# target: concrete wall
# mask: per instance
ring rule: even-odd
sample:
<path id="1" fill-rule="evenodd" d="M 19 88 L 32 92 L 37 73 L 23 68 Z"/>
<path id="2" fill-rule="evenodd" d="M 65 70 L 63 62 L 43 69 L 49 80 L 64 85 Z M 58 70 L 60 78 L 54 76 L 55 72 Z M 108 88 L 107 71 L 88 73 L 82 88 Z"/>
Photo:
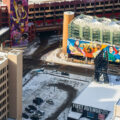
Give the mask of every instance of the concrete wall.
<path id="1" fill-rule="evenodd" d="M 17 120 L 21 120 L 22 112 L 22 80 L 23 64 L 22 53 L 20 53 L 18 54 L 17 52 L 13 51 L 9 53 L 8 56 L 9 72 L 9 117 L 12 118 L 13 118 Z"/>

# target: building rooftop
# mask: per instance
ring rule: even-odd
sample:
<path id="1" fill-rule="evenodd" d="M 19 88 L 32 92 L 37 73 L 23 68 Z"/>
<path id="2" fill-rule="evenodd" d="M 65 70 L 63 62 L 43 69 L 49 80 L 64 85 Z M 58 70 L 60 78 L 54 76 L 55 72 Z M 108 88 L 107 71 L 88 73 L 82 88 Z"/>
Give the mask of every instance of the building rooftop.
<path id="1" fill-rule="evenodd" d="M 15 55 L 19 55 L 21 52 L 21 50 L 18 50 L 14 49 L 12 50 L 8 52 L 9 51 L 4 51 L 0 52 L 0 64 L 1 64 L 7 60 L 8 58 L 8 54 Z"/>
<path id="2" fill-rule="evenodd" d="M 64 2 L 69 1 L 76 1 L 74 0 L 29 0 L 29 4 L 34 4 L 35 3 L 36 4 L 45 3 L 58 2 L 62 2 L 66 1 Z M 86 0 L 86 2 L 90 2 L 99 1 L 104 1 L 102 0 Z"/>
<path id="3" fill-rule="evenodd" d="M 120 118 L 119 117 L 115 117 L 114 120 L 120 120 Z"/>
<path id="4" fill-rule="evenodd" d="M 75 112 L 71 111 L 70 111 L 68 115 L 69 118 L 73 118 L 77 120 L 83 115 L 80 113 Z"/>
<path id="5" fill-rule="evenodd" d="M 16 119 L 9 118 L 6 120 L 14 120 Z"/>
<path id="6" fill-rule="evenodd" d="M 9 54 L 18 55 L 22 52 L 19 50 L 14 49 L 9 52 L 7 53 Z"/>
<path id="7" fill-rule="evenodd" d="M 3 27 L 5 28 L 1 28 L 0 31 L 0 36 L 7 32 L 8 30 L 9 32 L 9 27 Z"/>
<path id="8" fill-rule="evenodd" d="M 0 52 L 0 64 L 1 64 L 7 60 L 7 54 L 3 52 Z"/>
<path id="9" fill-rule="evenodd" d="M 84 15 L 82 14 L 78 16 L 73 19 L 71 25 L 72 23 L 78 26 L 86 26 L 92 28 L 94 28 L 99 29 L 97 28 L 104 30 L 109 30 L 114 31 L 115 30 L 120 31 L 120 21 L 114 20 L 107 18 L 103 18 L 105 17 L 101 18 L 94 16 Z"/>
<path id="10" fill-rule="evenodd" d="M 117 103 L 118 99 L 119 101 L 120 95 L 120 85 L 111 86 L 108 84 L 101 84 L 94 82 L 93 82 L 77 97 L 73 102 L 73 103 L 82 105 L 89 106 L 91 107 L 100 109 L 109 111 L 113 112 L 114 108 L 114 104 Z"/>
<path id="11" fill-rule="evenodd" d="M 38 4 L 45 3 L 58 2 L 71 1 L 75 1 L 73 0 L 29 0 L 29 4 L 35 4 L 33 3 Z"/>
<path id="12" fill-rule="evenodd" d="M 7 6 L 7 5 L 0 1 L 0 7 L 3 6 Z"/>
<path id="13" fill-rule="evenodd" d="M 118 100 L 117 105 L 119 105 L 120 107 L 120 98 L 119 101 Z"/>

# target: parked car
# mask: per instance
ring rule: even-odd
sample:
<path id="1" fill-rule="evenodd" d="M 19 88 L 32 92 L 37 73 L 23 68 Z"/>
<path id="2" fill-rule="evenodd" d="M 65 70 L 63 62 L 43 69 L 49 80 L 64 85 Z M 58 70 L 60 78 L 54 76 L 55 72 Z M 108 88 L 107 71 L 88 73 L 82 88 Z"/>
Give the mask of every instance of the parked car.
<path id="1" fill-rule="evenodd" d="M 40 116 L 42 116 L 46 113 L 45 112 L 41 110 L 37 110 L 36 113 L 37 114 Z"/>
<path id="2" fill-rule="evenodd" d="M 32 110 L 37 110 L 37 108 L 33 105 L 29 105 L 28 107 Z"/>
<path id="3" fill-rule="evenodd" d="M 61 75 L 64 75 L 69 76 L 69 73 L 65 72 L 61 72 Z"/>
<path id="4" fill-rule="evenodd" d="M 33 120 L 38 120 L 42 117 L 36 114 L 33 114 L 30 118 Z"/>
<path id="5" fill-rule="evenodd" d="M 33 110 L 29 108 L 25 108 L 25 111 L 29 113 L 34 113 L 34 110 Z"/>
<path id="6" fill-rule="evenodd" d="M 29 117 L 26 113 L 22 113 L 22 117 L 26 119 L 30 118 Z"/>
<path id="7" fill-rule="evenodd" d="M 54 103 L 52 99 L 50 99 L 45 102 L 51 105 L 54 105 Z"/>
<path id="8" fill-rule="evenodd" d="M 40 105 L 44 102 L 43 99 L 42 99 L 38 97 L 37 96 L 34 100 L 33 98 L 33 103 L 37 105 Z"/>

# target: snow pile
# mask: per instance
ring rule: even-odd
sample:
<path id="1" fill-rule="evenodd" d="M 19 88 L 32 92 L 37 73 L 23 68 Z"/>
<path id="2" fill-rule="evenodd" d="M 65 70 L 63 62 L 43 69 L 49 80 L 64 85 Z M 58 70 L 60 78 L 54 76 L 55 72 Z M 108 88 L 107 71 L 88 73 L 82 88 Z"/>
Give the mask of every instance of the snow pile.
<path id="1" fill-rule="evenodd" d="M 49 37 L 48 44 L 49 45 L 51 45 L 57 42 L 57 41 L 61 41 L 62 39 L 62 35 L 56 35 L 58 36 L 54 35 L 52 35 Z"/>
<path id="2" fill-rule="evenodd" d="M 28 56 L 33 54 L 38 48 L 39 46 L 37 42 L 34 43 L 26 48 L 23 54 L 24 56 Z"/>
<path id="3" fill-rule="evenodd" d="M 1 29 L 0 30 L 0 36 L 1 36 L 8 31 L 9 31 L 9 27 L 5 27 Z"/>
<path id="4" fill-rule="evenodd" d="M 75 63 L 67 61 L 64 59 L 57 57 L 57 55 L 61 50 L 62 49 L 58 48 L 54 50 L 50 52 L 49 52 L 41 57 L 41 60 L 48 62 L 51 62 L 60 64 L 73 66 L 80 67 L 82 67 L 90 69 L 94 69 L 94 65 L 89 65 L 85 64 Z"/>
<path id="5" fill-rule="evenodd" d="M 0 53 L 0 64 L 4 63 L 7 59 L 7 53 L 1 52 Z"/>
<path id="6" fill-rule="evenodd" d="M 8 53 L 8 54 L 15 55 L 19 55 L 22 51 L 21 50 L 13 49 L 9 52 Z"/>
<path id="7" fill-rule="evenodd" d="M 108 76 L 109 80 L 109 84 L 112 85 L 120 85 L 120 76 L 116 75 L 113 75 L 109 74 Z"/>

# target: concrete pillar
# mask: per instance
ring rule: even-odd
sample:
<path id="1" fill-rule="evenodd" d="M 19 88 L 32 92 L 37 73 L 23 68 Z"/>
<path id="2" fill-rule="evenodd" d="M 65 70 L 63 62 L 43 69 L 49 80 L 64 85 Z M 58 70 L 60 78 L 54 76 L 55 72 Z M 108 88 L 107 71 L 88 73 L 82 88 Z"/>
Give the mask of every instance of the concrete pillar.
<path id="1" fill-rule="evenodd" d="M 8 59 L 9 75 L 9 82 L 8 80 L 9 84 L 9 116 L 7 117 L 12 118 L 18 120 L 22 120 L 22 77 L 23 67 L 23 63 L 22 52 L 15 50 L 13 50 L 9 52 L 8 55 Z"/>
<path id="2" fill-rule="evenodd" d="M 67 46 L 68 32 L 68 26 L 73 19 L 74 17 L 74 12 L 68 11 L 66 12 L 64 12 L 64 16 L 63 25 L 63 36 L 62 49 L 63 53 L 66 54 L 67 52 Z"/>

